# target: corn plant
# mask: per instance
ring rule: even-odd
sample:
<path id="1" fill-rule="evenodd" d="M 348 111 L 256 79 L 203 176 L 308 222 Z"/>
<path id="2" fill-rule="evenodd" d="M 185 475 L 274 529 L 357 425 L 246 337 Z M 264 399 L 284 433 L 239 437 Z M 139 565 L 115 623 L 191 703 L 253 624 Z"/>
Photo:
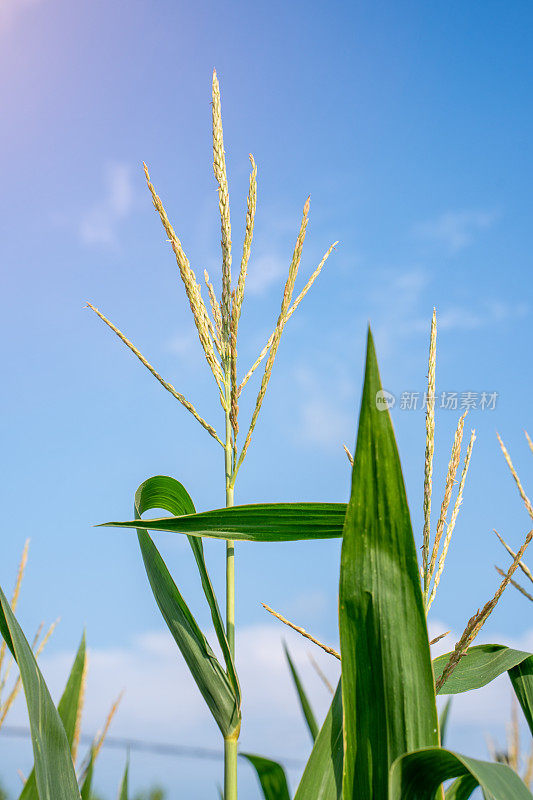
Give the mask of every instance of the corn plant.
<path id="1" fill-rule="evenodd" d="M 382 390 L 372 336 L 368 334 L 365 376 L 356 447 L 353 463 L 350 503 L 295 503 L 234 506 L 234 485 L 251 441 L 285 324 L 318 275 L 332 249 L 332 245 L 297 298 L 292 299 L 307 226 L 309 198 L 306 203 L 290 266 L 278 320 L 270 339 L 240 383 L 237 378 L 237 336 L 254 224 L 256 203 L 256 169 L 253 157 L 241 269 L 234 289 L 231 276 L 231 229 L 218 80 L 213 74 L 213 162 L 219 193 L 222 239 L 222 289 L 220 303 L 208 275 L 204 274 L 213 318 L 209 318 L 198 282 L 144 166 L 149 189 L 173 250 L 206 358 L 217 384 L 225 420 L 225 437 L 220 437 L 193 405 L 157 372 L 130 340 L 94 306 L 89 305 L 161 383 L 224 449 L 226 508 L 198 513 L 184 486 L 174 478 L 159 475 L 145 481 L 135 492 L 133 520 L 106 524 L 136 530 L 151 589 L 167 624 L 224 738 L 224 799 L 237 798 L 237 745 L 241 722 L 239 681 L 235 670 L 234 563 L 235 541 L 287 541 L 342 537 L 339 603 L 341 654 L 342 675 L 329 712 L 318 733 L 308 706 L 305 713 L 315 743 L 294 800 L 375 800 L 443 797 L 442 783 L 455 779 L 446 797 L 468 797 L 478 785 L 494 799 L 532 798 L 522 781 L 506 765 L 481 762 L 442 748 L 436 706 L 436 694 L 453 694 L 482 686 L 507 670 L 532 731 L 533 656 L 498 645 L 470 646 L 515 573 L 533 534 L 528 534 L 493 598 L 471 618 L 453 653 L 431 660 L 426 617 L 436 593 L 461 500 L 474 438 L 472 433 L 457 497 L 449 523 L 447 517 L 460 456 L 464 417 L 459 420 L 443 500 L 432 548 L 430 542 L 431 475 L 433 454 L 436 318 L 434 314 L 431 333 L 422 566 L 418 565 L 400 463 L 388 410 L 376 405 Z M 164 531 L 186 534 L 193 551 L 224 660 L 224 668 L 213 653 L 147 531 Z M 226 620 L 222 619 L 203 556 L 202 537 L 226 540 Z M 259 776 L 266 800 L 285 800 L 290 796 L 282 767 L 266 758 L 245 754 Z M 267 358 L 254 411 L 241 449 L 237 447 L 239 397 L 251 374 Z M 160 508 L 174 516 L 144 519 L 143 513 Z M 516 476 L 517 485 L 532 518 L 532 507 Z"/>
<path id="2" fill-rule="evenodd" d="M 77 776 L 75 771 L 80 741 L 81 725 L 88 665 L 85 634 L 83 634 L 63 693 L 56 709 L 36 660 L 52 634 L 57 623 L 52 624 L 39 644 L 39 637 L 43 627 L 41 623 L 30 647 L 15 617 L 15 613 L 28 556 L 29 539 L 25 544 L 18 570 L 13 594 L 10 603 L 0 587 L 0 634 L 3 640 L 0 650 L 1 687 L 5 688 L 13 664 L 18 668 L 19 673 L 0 708 L 0 725 L 4 720 L 19 691 L 23 689 L 26 699 L 35 761 L 34 767 L 25 780 L 18 800 L 54 800 L 62 798 L 94 800 L 91 791 L 94 766 L 120 702 L 120 698 L 113 704 L 101 732 L 96 736 L 85 759 L 80 765 Z M 11 659 L 4 668 L 8 651 Z"/>
<path id="3" fill-rule="evenodd" d="M 248 371 L 238 381 L 237 358 L 238 330 L 244 296 L 255 221 L 257 190 L 257 168 L 252 155 L 243 247 L 238 277 L 234 288 L 232 282 L 232 239 L 228 185 L 223 137 L 219 82 L 214 71 L 212 86 L 213 169 L 218 188 L 221 229 L 222 266 L 221 294 L 219 300 L 206 270 L 204 274 L 211 316 L 192 268 L 151 180 L 146 163 L 144 169 L 150 194 L 172 248 L 205 357 L 213 376 L 224 415 L 224 433 L 219 435 L 214 427 L 201 416 L 196 407 L 159 374 L 129 339 L 92 304 L 87 304 L 129 348 L 160 383 L 188 410 L 224 451 L 224 480 L 227 508 L 233 507 L 236 479 L 247 454 L 264 399 L 285 325 L 314 283 L 337 242 L 331 245 L 299 294 L 294 298 L 294 289 L 299 269 L 308 221 L 309 199 L 305 202 L 302 219 L 290 263 L 278 318 L 272 334 Z M 206 641 L 180 596 L 147 534 L 139 532 L 139 541 L 152 587 L 158 603 L 220 729 L 224 740 L 225 764 L 224 793 L 228 800 L 236 797 L 237 771 L 237 746 L 241 722 L 241 694 L 235 667 L 235 541 L 231 538 L 226 541 L 226 612 L 224 621 L 205 566 L 201 538 L 189 537 L 209 605 L 216 633 L 225 660 L 225 670 L 215 660 Z M 194 506 L 188 494 L 169 479 L 151 479 L 138 490 L 134 511 L 140 515 L 150 508 L 160 507 L 176 514 L 194 514 Z M 242 445 L 238 445 L 239 421 L 239 399 L 244 388 L 264 360 L 265 365 L 253 412 Z M 171 596 L 181 607 L 181 617 L 178 627 L 170 617 Z"/>
<path id="4" fill-rule="evenodd" d="M 474 646 L 473 641 L 522 563 L 533 532 L 528 532 L 492 598 L 470 619 L 454 650 L 432 660 L 426 621 L 443 569 L 460 503 L 474 439 L 471 435 L 456 500 L 448 519 L 461 450 L 464 416 L 458 422 L 441 510 L 431 543 L 431 481 L 433 456 L 436 319 L 434 314 L 430 343 L 422 564 L 418 560 L 399 458 L 388 409 L 377 403 L 382 389 L 372 335 L 368 332 L 365 373 L 354 456 L 350 497 L 347 503 L 275 503 L 234 506 L 235 480 L 247 454 L 286 323 L 316 279 L 333 248 L 333 244 L 294 301 L 293 296 L 307 225 L 310 200 L 306 200 L 277 322 L 266 345 L 239 384 L 237 377 L 237 336 L 253 232 L 256 202 L 256 170 L 253 158 L 242 260 L 236 287 L 231 286 L 231 229 L 218 80 L 213 75 L 213 162 L 219 193 L 222 240 L 222 288 L 220 302 L 206 273 L 211 318 L 194 273 L 145 168 L 149 190 L 173 249 L 207 362 L 213 374 L 223 410 L 225 434 L 221 435 L 174 386 L 165 380 L 116 326 L 91 306 L 166 389 L 186 408 L 224 451 L 225 508 L 197 513 L 190 495 L 177 479 L 158 475 L 143 482 L 134 496 L 134 520 L 106 524 L 136 531 L 149 582 L 159 608 L 224 738 L 224 799 L 237 799 L 237 750 L 241 719 L 241 694 L 235 663 L 235 541 L 276 542 L 341 537 L 342 541 L 339 589 L 340 653 L 324 648 L 341 663 L 341 677 L 320 730 L 293 664 L 289 664 L 314 745 L 293 800 L 417 800 L 468 798 L 479 785 L 489 800 L 531 800 L 532 794 L 508 764 L 478 761 L 443 747 L 445 719 L 437 717 L 436 696 L 457 694 L 483 686 L 506 671 L 532 734 L 533 730 L 533 655 L 496 644 Z M 74 766 L 72 749 L 78 727 L 85 659 L 83 639 L 67 687 L 58 707 L 54 706 L 32 650 L 15 618 L 11 605 L 0 588 L 0 634 L 18 666 L 28 709 L 36 767 L 23 789 L 23 800 L 89 800 L 96 746 L 92 748 L 79 782 Z M 186 534 L 193 551 L 224 663 L 218 661 L 158 551 L 148 531 Z M 224 620 L 206 567 L 202 541 L 205 536 L 226 541 L 226 612 Z M 289 800 L 290 793 L 282 766 L 255 754 L 242 754 L 257 771 L 265 800 Z M 256 404 L 241 447 L 237 446 L 239 395 L 262 360 L 266 360 Z M 502 442 L 502 448 L 529 516 L 533 519 L 533 508 Z M 128 800 L 128 763 L 119 790 L 120 800 Z M 160 508 L 172 516 L 145 519 L 144 513 Z"/>

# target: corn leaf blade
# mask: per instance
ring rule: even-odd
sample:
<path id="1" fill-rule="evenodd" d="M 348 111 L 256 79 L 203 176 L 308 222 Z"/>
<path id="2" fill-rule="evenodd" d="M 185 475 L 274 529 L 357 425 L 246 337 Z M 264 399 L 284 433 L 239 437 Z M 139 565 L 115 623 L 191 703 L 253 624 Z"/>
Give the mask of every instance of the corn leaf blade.
<path id="1" fill-rule="evenodd" d="M 146 511 L 156 508 L 161 508 L 174 514 L 195 514 L 194 503 L 182 484 L 173 478 L 166 476 L 155 476 L 148 479 L 139 486 L 135 494 L 135 514 L 139 519 Z M 218 603 L 208 572 L 205 560 L 202 539 L 194 536 L 187 536 L 188 540 L 194 555 L 200 575 L 203 590 L 209 606 L 215 631 L 226 665 L 227 669 L 237 700 L 237 704 L 240 708 L 241 700 L 240 686 L 226 635 L 225 627 Z"/>
<path id="2" fill-rule="evenodd" d="M 480 688 L 486 685 L 503 673 L 510 670 L 531 657 L 531 653 L 515 650 L 499 644 L 484 644 L 471 647 L 458 663 L 450 677 L 440 689 L 439 694 L 456 694 Z M 440 677 L 452 653 L 447 653 L 433 660 L 433 666 L 436 682 Z"/>
<path id="3" fill-rule="evenodd" d="M 533 736 L 533 656 L 530 656 L 508 671 L 515 692 L 527 721 L 531 733 Z"/>
<path id="4" fill-rule="evenodd" d="M 467 800 L 478 787 L 478 781 L 469 774 L 457 778 L 448 788 L 445 793 L 446 800 Z"/>
<path id="5" fill-rule="evenodd" d="M 333 701 L 320 731 L 316 739 L 296 793 L 294 800 L 339 800 L 342 796 L 343 753 L 343 728 L 342 695 L 341 683 L 339 682 Z"/>
<path id="6" fill-rule="evenodd" d="M 217 659 L 180 593 L 170 574 L 166 565 L 150 537 L 144 530 L 138 530 L 138 538 L 145 567 L 154 596 L 164 619 L 185 660 L 196 683 L 224 737 L 228 736 L 234 732 L 240 724 L 240 712 L 237 700 L 232 684 Z"/>
<path id="7" fill-rule="evenodd" d="M 290 800 L 290 797 L 286 775 L 284 769 L 278 762 L 260 756 L 244 753 L 239 754 L 248 761 L 254 768 L 257 774 L 261 788 L 264 800 Z"/>
<path id="8" fill-rule="evenodd" d="M 81 781 L 81 800 L 91 800 L 92 783 L 94 770 L 94 749 L 91 747 L 88 763 L 83 773 Z"/>
<path id="9" fill-rule="evenodd" d="M 137 521 L 115 522 L 106 523 L 102 526 L 183 533 L 196 537 L 206 537 L 239 541 L 273 542 L 335 538 L 342 536 L 346 504 L 340 503 L 279 503 L 277 504 L 257 504 L 237 506 L 194 514 Z"/>
<path id="10" fill-rule="evenodd" d="M 416 748 L 438 745 L 438 721 L 428 636 L 415 547 L 400 462 L 389 412 L 376 407 L 376 395 L 382 390 L 372 336 L 369 330 L 365 374 L 352 481 L 352 489 L 343 532 L 339 604 L 344 720 L 343 800 L 367 800 L 371 797 L 386 798 L 389 769 L 398 757 Z"/>
<path id="11" fill-rule="evenodd" d="M 466 776 L 467 780 L 455 785 L 455 794 L 445 796 L 463 800 L 471 795 L 467 792 L 479 785 L 490 800 L 531 800 L 532 796 L 518 775 L 508 765 L 469 758 L 438 747 L 418 750 L 404 755 L 395 761 L 390 772 L 390 800 L 434 800 L 442 782 L 451 778 Z"/>
<path id="12" fill-rule="evenodd" d="M 69 747 L 72 748 L 81 700 L 83 677 L 86 661 L 86 638 L 84 633 L 81 640 L 66 686 L 58 705 L 57 710 L 64 727 Z M 18 800 L 39 800 L 34 767 L 29 774 Z"/>
<path id="13" fill-rule="evenodd" d="M 80 794 L 72 761 L 69 743 L 58 712 L 54 705 L 47 687 L 34 655 L 12 611 L 8 600 L 0 588 L 0 631 L 18 666 L 26 699 L 34 754 L 36 781 L 40 800 L 80 800 Z"/>
<path id="14" fill-rule="evenodd" d="M 292 678 L 297 692 L 302 711 L 310 733 L 312 740 L 315 741 L 319 731 L 318 725 L 315 716 L 299 675 L 293 662 L 286 644 L 284 644 L 285 655 L 290 669 Z"/>
<path id="15" fill-rule="evenodd" d="M 128 800 L 129 794 L 128 786 L 129 778 L 129 760 L 128 758 L 125 768 L 120 787 L 118 796 L 119 800 Z"/>
<path id="16" fill-rule="evenodd" d="M 446 702 L 439 716 L 439 724 L 440 742 L 441 746 L 444 746 L 447 734 L 449 719 L 450 710 L 451 706 L 452 698 L 450 697 Z"/>

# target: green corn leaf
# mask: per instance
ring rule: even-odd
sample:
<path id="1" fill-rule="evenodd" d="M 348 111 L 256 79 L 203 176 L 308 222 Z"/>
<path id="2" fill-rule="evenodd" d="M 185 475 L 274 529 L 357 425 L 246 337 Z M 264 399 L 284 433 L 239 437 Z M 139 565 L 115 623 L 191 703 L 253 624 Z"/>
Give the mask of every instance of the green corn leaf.
<path id="1" fill-rule="evenodd" d="M 343 532 L 339 602 L 344 720 L 344 753 L 343 800 L 386 799 L 389 768 L 398 757 L 416 748 L 438 745 L 438 723 L 428 635 L 415 546 L 399 458 L 389 412 L 376 406 L 376 395 L 382 390 L 372 336 L 369 329 L 364 384 L 352 481 L 352 490 Z"/>
<path id="2" fill-rule="evenodd" d="M 456 779 L 448 788 L 445 793 L 446 800 L 467 800 L 473 793 L 479 785 L 477 781 L 471 774 L 467 774 Z M 488 800 L 487 795 L 484 793 L 485 800 Z"/>
<path id="3" fill-rule="evenodd" d="M 343 752 L 343 728 L 342 693 L 340 681 L 327 716 L 317 737 L 297 790 L 294 800 L 340 800 L 342 796 Z"/>
<path id="4" fill-rule="evenodd" d="M 319 730 L 317 722 L 310 703 L 308 699 L 297 671 L 295 667 L 286 644 L 284 642 L 284 649 L 287 660 L 303 713 L 313 741 L 316 740 Z"/>
<path id="5" fill-rule="evenodd" d="M 485 762 L 463 756 L 441 748 L 425 748 L 404 755 L 395 761 L 390 771 L 389 792 L 390 800 L 434 800 L 443 781 L 457 777 L 466 776 L 466 780 L 454 786 L 455 794 L 445 795 L 456 800 L 465 800 L 479 785 L 491 800 L 532 800 L 532 796 L 518 775 L 507 765 L 491 762 Z"/>
<path id="6" fill-rule="evenodd" d="M 290 796 L 288 788 L 287 779 L 283 767 L 278 763 L 272 760 L 256 755 L 241 753 L 240 755 L 247 760 L 254 768 L 257 774 L 263 794 L 264 800 L 290 800 Z"/>
<path id="7" fill-rule="evenodd" d="M 86 661 L 86 639 L 84 633 L 81 640 L 66 686 L 57 708 L 61 720 L 67 737 L 69 748 L 72 747 L 80 707 L 83 677 Z M 31 770 L 18 800 L 39 800 L 36 780 L 35 769 Z"/>
<path id="8" fill-rule="evenodd" d="M 11 609 L 10 603 L 0 588 L 0 631 L 18 666 L 26 699 L 34 755 L 36 782 L 40 800 L 80 800 L 80 794 L 72 761 L 69 743 L 59 714 L 54 705 L 47 687 L 34 655 Z"/>
<path id="9" fill-rule="evenodd" d="M 235 692 L 228 677 L 218 661 L 175 584 L 162 558 L 150 537 L 144 530 L 138 530 L 138 538 L 146 570 L 153 593 L 164 619 L 186 662 L 193 677 L 224 737 L 228 736 L 235 732 L 240 724 L 240 712 Z"/>
<path id="10" fill-rule="evenodd" d="M 518 664 L 508 671 L 515 692 L 524 713 L 532 735 L 533 735 L 533 656 L 530 656 Z"/>
<path id="11" fill-rule="evenodd" d="M 278 504 L 257 504 L 238 506 L 194 514 L 137 521 L 104 523 L 105 526 L 183 533 L 193 536 L 264 542 L 272 542 L 337 538 L 342 536 L 346 505 L 341 503 L 280 503 Z"/>
<path id="12" fill-rule="evenodd" d="M 128 788 L 129 766 L 129 757 L 128 759 L 125 768 L 119 791 L 118 800 L 128 800 L 129 795 L 128 794 Z"/>
<path id="13" fill-rule="evenodd" d="M 441 746 L 444 746 L 446 738 L 447 731 L 449 719 L 449 716 L 452 700 L 451 698 L 448 698 L 439 716 L 439 728 L 440 742 Z"/>
<path id="14" fill-rule="evenodd" d="M 471 647 L 458 663 L 450 676 L 440 690 L 439 694 L 455 694 L 483 687 L 504 672 L 508 671 L 530 657 L 530 653 L 514 650 L 505 646 L 496 644 L 484 644 Z M 436 682 L 440 677 L 451 654 L 451 652 L 433 659 L 433 666 Z"/>
<path id="15" fill-rule="evenodd" d="M 195 508 L 192 500 L 182 484 L 170 477 L 164 476 L 153 476 L 140 485 L 135 493 L 135 514 L 139 519 L 142 514 L 151 509 L 160 508 L 176 515 L 185 514 L 195 514 Z M 203 589 L 209 606 L 214 627 L 217 637 L 226 665 L 227 671 L 235 693 L 238 707 L 241 703 L 241 696 L 239 682 L 227 639 L 223 620 L 205 562 L 202 539 L 194 536 L 187 536 L 188 540 L 192 549 L 200 575 Z"/>
<path id="16" fill-rule="evenodd" d="M 81 789 L 81 800 L 91 800 L 92 783 L 94 770 L 94 751 L 92 746 L 89 757 L 89 760 L 82 776 Z"/>

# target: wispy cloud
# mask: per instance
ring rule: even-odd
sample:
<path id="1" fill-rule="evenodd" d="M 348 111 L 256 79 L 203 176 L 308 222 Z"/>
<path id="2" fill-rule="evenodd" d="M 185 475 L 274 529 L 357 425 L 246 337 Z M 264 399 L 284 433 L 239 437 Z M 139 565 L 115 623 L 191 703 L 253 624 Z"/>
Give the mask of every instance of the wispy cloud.
<path id="1" fill-rule="evenodd" d="M 431 275 L 426 270 L 414 268 L 401 273 L 383 271 L 381 275 L 380 286 L 371 296 L 373 328 L 380 341 L 381 352 L 387 354 L 392 353 L 400 338 L 422 333 L 426 336 L 429 332 L 432 304 L 430 300 Z M 470 305 L 460 304 L 437 304 L 437 315 L 439 330 L 474 330 L 508 322 L 514 319 L 521 319 L 528 315 L 529 307 L 527 303 L 488 299 L 481 299 L 475 296 Z M 394 303 L 384 299 L 382 288 L 384 284 L 387 288 L 387 298 L 394 297 Z"/>
<path id="2" fill-rule="evenodd" d="M 343 443 L 353 436 L 353 414 L 348 411 L 351 407 L 354 387 L 339 364 L 336 375 L 329 375 L 327 385 L 310 369 L 301 369 L 296 372 L 297 381 L 302 391 L 303 398 L 300 408 L 298 427 L 295 432 L 298 440 L 323 448 L 341 450 Z"/>
<path id="3" fill-rule="evenodd" d="M 125 164 L 116 162 L 108 165 L 105 174 L 105 194 L 102 199 L 92 206 L 82 217 L 79 228 L 80 237 L 85 244 L 92 245 L 115 246 L 117 242 L 117 226 L 131 211 L 133 203 L 133 189 L 131 179 L 131 168 Z"/>
<path id="4" fill-rule="evenodd" d="M 197 354 L 196 350 L 197 338 L 193 330 L 191 330 L 185 333 L 176 335 L 169 340 L 166 345 L 167 350 L 183 358 L 195 357 Z"/>
<path id="5" fill-rule="evenodd" d="M 288 270 L 288 265 L 281 259 L 275 256 L 264 255 L 258 258 L 252 258 L 248 269 L 247 284 L 247 292 L 252 295 L 260 295 L 267 291 L 273 284 L 278 282 L 282 276 L 285 276 Z"/>
<path id="6" fill-rule="evenodd" d="M 484 327 L 516 318 L 522 318 L 528 314 L 528 307 L 526 303 L 509 304 L 498 301 L 490 301 L 474 307 L 453 306 L 444 310 L 439 316 L 439 326 L 441 330 L 448 329 L 456 329 L 469 330 Z"/>
<path id="7" fill-rule="evenodd" d="M 176 730 L 188 731 L 186 737 L 177 743 L 219 747 L 217 732 L 202 698 L 170 634 L 164 631 L 150 631 L 137 636 L 129 643 L 119 646 L 91 647 L 83 732 L 93 733 L 101 726 L 112 700 L 124 689 L 124 697 L 112 731 L 114 735 L 158 741 L 176 741 Z M 313 648 L 313 654 L 334 685 L 338 679 L 338 666 L 334 659 L 324 654 L 299 635 L 282 625 L 271 623 L 265 611 L 265 623 L 242 627 L 239 633 L 238 671 L 246 703 L 246 726 L 244 743 L 266 754 L 281 755 L 289 751 L 292 757 L 303 757 L 308 751 L 308 737 L 283 651 L 283 641 L 286 641 L 319 716 L 325 715 L 330 699 L 308 658 L 308 652 Z M 74 653 L 63 652 L 41 658 L 41 666 L 54 697 L 60 696 Z M 17 724 L 25 721 L 24 699 L 20 697 L 11 719 Z M 327 639 L 320 627 L 313 633 Z M 208 639 L 216 645 L 216 638 L 208 632 Z"/>
<path id="8" fill-rule="evenodd" d="M 418 238 L 445 246 L 451 253 L 455 253 L 472 244 L 478 233 L 491 227 L 498 218 L 498 212 L 487 210 L 465 210 L 463 211 L 450 211 L 442 214 L 434 219 L 418 223 L 413 228 L 414 235 Z"/>

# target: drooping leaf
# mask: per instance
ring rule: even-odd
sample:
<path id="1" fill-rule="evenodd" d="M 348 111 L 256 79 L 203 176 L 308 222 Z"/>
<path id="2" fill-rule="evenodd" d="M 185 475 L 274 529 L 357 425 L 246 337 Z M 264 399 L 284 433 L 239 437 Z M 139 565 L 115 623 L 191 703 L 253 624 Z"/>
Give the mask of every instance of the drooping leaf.
<path id="1" fill-rule="evenodd" d="M 254 768 L 257 774 L 263 794 L 264 800 L 290 800 L 290 796 L 285 772 L 282 766 L 278 763 L 272 760 L 256 755 L 241 753 L 241 756 L 249 761 Z"/>
<path id="2" fill-rule="evenodd" d="M 195 513 L 194 503 L 182 484 L 173 478 L 165 476 L 154 476 L 141 484 L 138 488 L 135 495 L 135 514 L 139 519 L 145 511 L 159 508 L 176 515 Z M 202 538 L 194 536 L 187 536 L 188 540 L 192 549 L 200 575 L 202 585 L 210 610 L 214 628 L 226 664 L 227 670 L 237 698 L 237 704 L 240 708 L 241 700 L 240 687 L 227 639 L 223 620 L 209 575 L 205 561 Z"/>
<path id="3" fill-rule="evenodd" d="M 469 797 L 478 784 L 491 800 L 532 800 L 532 795 L 517 774 L 509 766 L 498 763 L 481 761 L 463 756 L 441 748 L 426 748 L 402 755 L 393 765 L 390 772 L 390 800 L 434 800 L 442 782 L 452 778 L 467 776 L 467 780 L 462 782 L 454 787 L 455 794 L 447 795 L 457 800 Z"/>
<path id="4" fill-rule="evenodd" d="M 273 542 L 320 539 L 341 537 L 346 509 L 346 505 L 341 503 L 280 503 L 278 504 L 257 504 L 237 506 L 189 515 L 159 518 L 139 521 L 115 522 L 104 523 L 104 526 L 132 528 L 180 533 L 196 536 L 235 540 L 245 540 L 261 542 Z"/>
<path id="5" fill-rule="evenodd" d="M 119 790 L 118 800 L 128 800 L 129 795 L 128 794 L 128 789 L 129 767 L 129 758 L 128 758 Z"/>
<path id="6" fill-rule="evenodd" d="M 439 716 L 439 732 L 440 744 L 442 748 L 445 743 L 448 725 L 450 709 L 451 707 L 452 699 L 448 698 Z"/>
<path id="7" fill-rule="evenodd" d="M 508 671 L 530 657 L 531 653 L 515 650 L 499 644 L 484 644 L 471 647 L 458 663 L 450 676 L 440 690 L 438 694 L 456 694 L 483 687 L 504 672 Z M 447 653 L 434 659 L 433 666 L 436 682 L 440 677 L 451 654 Z"/>
<path id="8" fill-rule="evenodd" d="M 234 733 L 240 723 L 240 713 L 236 695 L 230 680 L 218 661 L 175 584 L 162 558 L 150 537 L 144 530 L 138 530 L 138 538 L 146 570 L 153 593 L 164 619 L 184 658 L 193 677 L 224 737 Z"/>
<path id="9" fill-rule="evenodd" d="M 530 656 L 509 670 L 509 675 L 515 692 L 524 713 L 532 735 L 533 735 L 533 656 Z"/>
<path id="10" fill-rule="evenodd" d="M 57 708 L 61 720 L 65 731 L 70 749 L 72 749 L 78 715 L 80 711 L 83 677 L 86 661 L 86 639 L 84 633 L 81 640 L 66 686 Z M 18 800 L 39 800 L 36 780 L 35 769 L 31 769 Z"/>
<path id="11" fill-rule="evenodd" d="M 343 724 L 341 683 L 339 683 L 329 711 L 314 744 L 313 749 L 307 763 L 295 796 L 294 800 L 340 800 L 342 795 L 343 755 Z"/>
<path id="12" fill-rule="evenodd" d="M 316 740 L 319 730 L 313 710 L 309 701 L 298 673 L 293 662 L 286 644 L 284 642 L 284 650 L 301 706 L 309 731 L 313 740 Z"/>
<path id="13" fill-rule="evenodd" d="M 27 703 L 34 757 L 36 780 L 40 800 L 80 800 L 80 794 L 72 761 L 69 743 L 58 712 L 53 702 L 34 655 L 11 609 L 10 603 L 0 588 L 0 631 L 18 666 Z"/>
<path id="14" fill-rule="evenodd" d="M 352 488 L 343 533 L 339 601 L 344 737 L 343 800 L 386 799 L 389 769 L 398 757 L 416 748 L 438 745 L 438 723 L 428 635 L 415 546 L 399 457 L 389 413 L 375 402 L 382 390 L 372 336 L 369 330 L 365 376 L 352 478 Z"/>
<path id="15" fill-rule="evenodd" d="M 445 793 L 446 800 L 467 800 L 478 787 L 478 782 L 471 774 L 467 774 L 456 779 L 448 788 Z M 487 800 L 487 796 L 484 793 L 484 796 Z"/>

